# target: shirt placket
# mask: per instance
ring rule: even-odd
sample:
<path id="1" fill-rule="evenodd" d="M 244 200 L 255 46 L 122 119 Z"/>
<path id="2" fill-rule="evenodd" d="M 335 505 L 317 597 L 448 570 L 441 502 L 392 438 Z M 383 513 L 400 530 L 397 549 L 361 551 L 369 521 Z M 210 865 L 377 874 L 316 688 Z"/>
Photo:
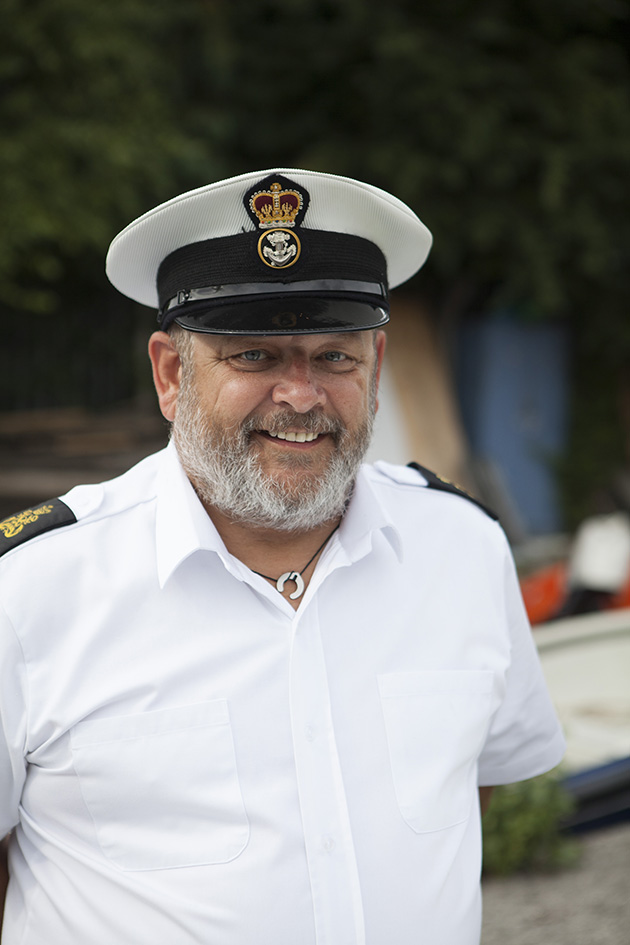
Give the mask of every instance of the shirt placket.
<path id="1" fill-rule="evenodd" d="M 292 727 L 297 783 L 313 902 L 316 942 L 320 945 L 363 945 L 365 938 L 360 886 L 349 816 L 333 724 L 329 689 L 316 599 L 312 599 L 304 610 L 300 608 L 293 622 L 293 638 L 290 671 L 290 692 Z"/>

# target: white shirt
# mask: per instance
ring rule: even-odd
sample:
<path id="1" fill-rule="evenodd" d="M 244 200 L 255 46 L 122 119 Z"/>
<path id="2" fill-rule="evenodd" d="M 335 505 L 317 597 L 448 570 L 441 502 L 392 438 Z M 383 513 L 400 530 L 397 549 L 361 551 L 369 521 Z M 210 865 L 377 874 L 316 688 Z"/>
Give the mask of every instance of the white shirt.
<path id="1" fill-rule="evenodd" d="M 228 553 L 169 447 L 108 484 L 76 487 L 64 499 L 79 521 L 26 541 L 0 560 L 0 835 L 15 826 L 3 945 L 413 945 L 477 945 L 480 925 L 480 824 L 476 786 L 529 778 L 558 764 L 565 746 L 544 686 L 503 532 L 484 512 L 462 498 L 430 489 L 416 471 L 384 464 L 363 468 L 342 526 L 327 545 L 297 612 L 274 588 Z"/>

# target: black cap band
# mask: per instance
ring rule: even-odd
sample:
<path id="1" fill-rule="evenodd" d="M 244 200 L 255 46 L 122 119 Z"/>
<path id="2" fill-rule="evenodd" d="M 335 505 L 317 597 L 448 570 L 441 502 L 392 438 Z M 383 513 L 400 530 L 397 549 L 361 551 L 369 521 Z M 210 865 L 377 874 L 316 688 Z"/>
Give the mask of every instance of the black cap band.
<path id="1" fill-rule="evenodd" d="M 302 325 L 300 331 L 340 331 L 376 327 L 388 320 L 386 261 L 381 250 L 370 241 L 350 234 L 300 229 L 293 237 L 300 243 L 297 263 L 274 267 L 260 250 L 261 233 L 247 232 L 222 239 L 206 240 L 180 248 L 169 255 L 160 265 L 157 282 L 160 303 L 159 320 L 163 330 L 175 320 L 184 327 L 197 331 L 241 333 L 291 333 L 278 327 L 287 311 Z M 335 303 L 353 303 L 346 318 Z M 363 318 L 359 317 L 356 306 L 360 302 L 365 308 Z"/>

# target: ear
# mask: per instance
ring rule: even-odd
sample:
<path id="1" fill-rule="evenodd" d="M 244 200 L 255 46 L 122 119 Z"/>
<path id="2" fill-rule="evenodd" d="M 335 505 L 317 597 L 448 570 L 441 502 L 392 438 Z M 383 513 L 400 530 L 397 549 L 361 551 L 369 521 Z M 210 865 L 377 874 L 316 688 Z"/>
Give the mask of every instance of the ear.
<path id="1" fill-rule="evenodd" d="M 375 406 L 376 406 L 377 411 L 379 403 L 378 396 L 378 391 L 380 380 L 381 371 L 387 340 L 385 332 L 381 330 L 377 330 L 375 341 L 375 346 L 377 362 L 376 371 L 376 384 L 377 394 Z"/>
<path id="2" fill-rule="evenodd" d="M 156 389 L 160 410 L 167 421 L 172 422 L 175 417 L 177 397 L 179 392 L 181 372 L 181 364 L 179 356 L 168 334 L 159 330 L 150 336 L 148 348 L 152 367 L 154 384 Z"/>

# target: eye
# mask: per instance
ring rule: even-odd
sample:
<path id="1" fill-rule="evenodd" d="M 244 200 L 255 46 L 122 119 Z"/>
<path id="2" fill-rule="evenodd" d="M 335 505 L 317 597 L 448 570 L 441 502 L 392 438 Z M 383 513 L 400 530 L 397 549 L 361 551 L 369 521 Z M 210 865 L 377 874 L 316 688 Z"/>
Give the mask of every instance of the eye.
<path id="1" fill-rule="evenodd" d="M 351 355 L 342 351 L 336 350 L 330 350 L 322 353 L 320 362 L 325 370 L 336 373 L 344 373 L 352 371 L 356 364 L 356 359 Z"/>
<path id="2" fill-rule="evenodd" d="M 238 351 L 233 354 L 229 355 L 228 359 L 232 365 L 236 368 L 247 371 L 258 371 L 267 369 L 273 363 L 272 358 L 269 352 L 263 349 L 247 349 L 243 351 Z"/>
<path id="3" fill-rule="evenodd" d="M 254 367 L 263 365 L 270 360 L 270 356 L 267 351 L 260 349 L 249 349 L 235 354 L 230 357 L 232 361 L 243 366 L 250 366 Z"/>
<path id="4" fill-rule="evenodd" d="M 248 362 L 258 362 L 264 360 L 269 356 L 265 352 L 260 349 L 253 349 L 242 352 L 235 357 Z"/>

